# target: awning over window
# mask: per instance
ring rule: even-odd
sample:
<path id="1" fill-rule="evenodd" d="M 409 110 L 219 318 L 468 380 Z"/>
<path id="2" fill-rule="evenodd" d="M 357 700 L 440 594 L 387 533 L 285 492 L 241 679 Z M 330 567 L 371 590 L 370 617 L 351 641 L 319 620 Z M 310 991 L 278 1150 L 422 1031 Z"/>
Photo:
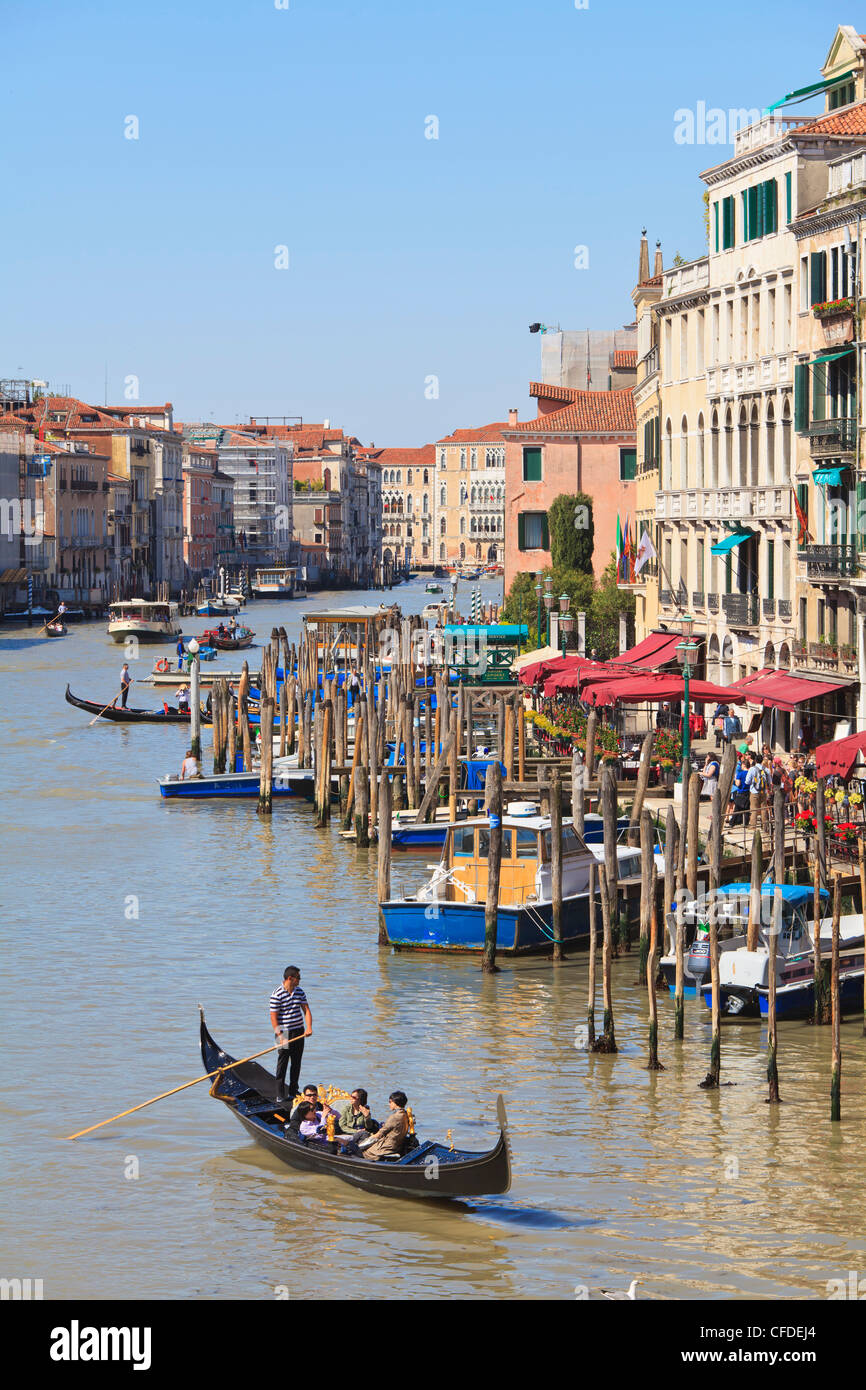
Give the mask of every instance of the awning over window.
<path id="1" fill-rule="evenodd" d="M 735 684 L 730 690 L 745 696 L 752 703 L 775 707 L 784 711 L 793 712 L 798 706 L 811 704 L 823 696 L 847 688 L 848 681 L 813 681 L 781 671 L 765 671 Z"/>
<path id="2" fill-rule="evenodd" d="M 832 361 L 848 355 L 853 351 L 853 347 L 848 347 L 836 352 L 822 354 L 814 358 L 809 365 L 811 366 Z"/>
<path id="3" fill-rule="evenodd" d="M 741 530 L 730 534 L 711 547 L 711 555 L 726 555 L 738 546 L 751 539 L 754 533 L 750 530 Z"/>
<path id="4" fill-rule="evenodd" d="M 815 483 L 822 486 L 840 486 L 842 483 L 842 477 L 843 469 L 837 467 L 833 468 L 820 468 L 815 470 L 812 476 Z"/>
<path id="5" fill-rule="evenodd" d="M 803 99 L 816 93 L 823 92 L 848 80 L 854 76 L 854 70 L 849 71 L 793 91 L 766 108 L 768 114 L 789 102 L 798 99 Z"/>
<path id="6" fill-rule="evenodd" d="M 657 631 L 652 633 L 634 648 L 610 660 L 607 664 L 613 667 L 625 666 L 654 669 L 676 659 L 676 648 L 683 640 L 681 634 Z"/>

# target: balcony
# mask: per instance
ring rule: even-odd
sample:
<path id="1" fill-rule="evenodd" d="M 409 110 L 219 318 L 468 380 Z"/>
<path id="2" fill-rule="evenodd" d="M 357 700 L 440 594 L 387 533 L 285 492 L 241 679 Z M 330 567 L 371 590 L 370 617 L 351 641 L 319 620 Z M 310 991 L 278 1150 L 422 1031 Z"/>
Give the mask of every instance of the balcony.
<path id="1" fill-rule="evenodd" d="M 660 521 L 690 519 L 724 523 L 755 518 L 784 518 L 790 516 L 791 510 L 790 486 L 777 485 L 723 485 L 717 489 L 707 487 L 658 491 L 655 500 L 655 518 Z"/>
<path id="2" fill-rule="evenodd" d="M 770 621 L 774 620 L 776 609 L 775 599 L 762 599 L 762 614 L 764 619 Z"/>
<path id="3" fill-rule="evenodd" d="M 99 484 L 95 481 L 88 479 L 80 479 L 72 478 L 70 486 L 73 491 L 85 491 L 89 492 L 98 490 Z"/>
<path id="4" fill-rule="evenodd" d="M 722 606 L 729 625 L 735 628 L 751 627 L 759 625 L 759 601 L 757 595 L 751 594 L 730 593 L 722 596 Z"/>
<path id="5" fill-rule="evenodd" d="M 710 613 L 717 613 L 719 609 L 719 595 L 715 593 L 709 593 L 707 596 L 707 608 Z"/>
<path id="6" fill-rule="evenodd" d="M 809 545 L 798 551 L 798 560 L 806 563 L 807 579 L 817 581 L 856 576 L 860 571 L 856 544 L 844 545 Z"/>
<path id="7" fill-rule="evenodd" d="M 734 132 L 734 153 L 735 157 L 783 139 L 789 129 L 794 128 L 813 118 L 792 116 L 782 116 L 776 113 L 770 113 L 750 125 L 742 127 Z"/>
<path id="8" fill-rule="evenodd" d="M 780 599 L 777 604 L 778 614 L 779 621 L 786 622 L 791 621 L 792 615 L 792 605 L 790 600 L 784 600 Z"/>
<path id="9" fill-rule="evenodd" d="M 839 418 L 828 420 L 811 422 L 808 429 L 810 441 L 810 452 L 813 458 L 835 458 L 847 453 L 853 453 L 856 446 L 856 421 L 851 418 Z"/>
<path id="10" fill-rule="evenodd" d="M 669 590 L 663 588 L 659 590 L 659 602 L 661 607 L 674 607 L 673 593 Z"/>
<path id="11" fill-rule="evenodd" d="M 792 356 L 788 353 L 780 353 L 749 362 L 717 364 L 706 370 L 706 391 L 709 398 L 733 395 L 775 385 L 790 383 L 792 379 Z"/>
<path id="12" fill-rule="evenodd" d="M 706 596 L 703 591 L 694 591 L 692 594 L 692 606 L 695 608 L 704 608 Z"/>

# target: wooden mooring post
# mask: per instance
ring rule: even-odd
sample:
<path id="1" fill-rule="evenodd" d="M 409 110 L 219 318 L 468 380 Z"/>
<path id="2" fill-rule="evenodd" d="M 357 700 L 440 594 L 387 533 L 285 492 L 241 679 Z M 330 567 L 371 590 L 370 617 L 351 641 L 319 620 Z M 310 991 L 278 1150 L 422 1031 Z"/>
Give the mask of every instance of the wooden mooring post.
<path id="1" fill-rule="evenodd" d="M 392 819 L 392 793 L 391 782 L 386 772 L 383 772 L 378 797 L 377 893 L 379 904 L 388 900 L 391 892 Z M 378 915 L 378 944 L 385 945 L 388 941 L 383 914 L 380 907 Z"/>
<path id="2" fill-rule="evenodd" d="M 563 955 L 562 843 L 562 786 L 559 768 L 555 766 L 551 771 L 549 792 L 550 800 L 551 846 L 551 888 L 553 943 L 553 963 L 562 963 Z"/>
<path id="3" fill-rule="evenodd" d="M 832 1026 L 832 1053 L 830 1118 L 833 1122 L 841 1120 L 841 1074 L 842 1064 L 841 1041 L 841 1009 L 839 975 L 839 957 L 841 898 L 841 881 L 838 875 L 833 878 L 832 937 L 830 983 Z"/>
<path id="4" fill-rule="evenodd" d="M 485 783 L 485 800 L 490 823 L 488 858 L 488 880 L 485 907 L 485 923 L 482 971 L 486 974 L 497 973 L 496 957 L 500 876 L 502 848 L 502 808 L 503 804 L 501 766 L 496 759 L 487 768 Z"/>
<path id="5" fill-rule="evenodd" d="M 272 773 L 273 751 L 274 707 L 273 695 L 264 695 L 261 700 L 260 713 L 261 746 L 260 751 L 260 789 L 257 809 L 258 814 L 270 816 L 272 812 Z"/>
<path id="6" fill-rule="evenodd" d="M 784 875 L 784 833 L 785 799 L 783 790 L 780 786 L 775 789 L 773 800 L 773 873 L 774 887 L 769 949 L 768 974 L 768 1018 L 767 1055 L 768 1103 L 775 1104 L 780 1103 L 777 1057 L 777 1011 L 776 988 L 778 938 L 782 928 L 782 887 Z"/>
<path id="7" fill-rule="evenodd" d="M 596 880 L 597 876 L 596 863 L 592 862 L 589 868 L 588 893 L 588 925 L 589 929 L 588 944 L 589 955 L 588 964 L 587 1042 L 589 1050 L 593 1050 L 596 1039 L 595 1028 L 596 965 L 597 945 Z"/>
<path id="8" fill-rule="evenodd" d="M 612 916 L 610 904 L 610 886 L 608 882 L 605 866 L 599 862 L 598 868 L 599 874 L 603 929 L 602 978 L 603 1006 L 603 1035 L 597 1039 L 593 1047 L 593 1052 L 612 1053 L 618 1052 L 615 1037 L 611 981 L 611 963 L 613 950 L 612 931 Z"/>
<path id="9" fill-rule="evenodd" d="M 651 862 L 650 877 L 650 898 L 649 909 L 650 917 L 649 948 L 646 960 L 646 982 L 648 997 L 648 1058 L 647 1069 L 651 1071 L 660 1071 L 665 1069 L 658 1058 L 658 1020 L 656 986 L 656 976 L 658 961 L 658 916 L 657 912 L 658 882 L 657 868 L 653 858 Z M 649 812 L 642 812 L 642 827 L 644 818 L 649 816 Z"/>

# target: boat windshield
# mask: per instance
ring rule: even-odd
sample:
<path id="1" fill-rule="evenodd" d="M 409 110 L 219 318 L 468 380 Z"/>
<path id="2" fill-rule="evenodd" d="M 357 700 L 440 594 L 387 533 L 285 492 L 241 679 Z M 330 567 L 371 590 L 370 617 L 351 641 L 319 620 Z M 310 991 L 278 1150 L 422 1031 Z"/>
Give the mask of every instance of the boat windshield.
<path id="1" fill-rule="evenodd" d="M 562 830 L 562 851 L 564 855 L 586 852 L 584 844 L 570 823 L 564 823 Z M 552 835 L 549 829 L 543 832 L 544 848 L 544 859 L 549 862 L 551 857 Z"/>

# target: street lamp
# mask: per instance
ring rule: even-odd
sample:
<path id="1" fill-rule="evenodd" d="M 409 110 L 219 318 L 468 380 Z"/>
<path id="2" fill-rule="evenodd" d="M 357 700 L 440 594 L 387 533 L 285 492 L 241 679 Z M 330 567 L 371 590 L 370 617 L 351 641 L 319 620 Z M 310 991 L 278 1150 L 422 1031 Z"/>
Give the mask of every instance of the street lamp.
<path id="1" fill-rule="evenodd" d="M 546 644 L 550 646 L 550 614 L 553 603 L 552 588 L 552 576 L 547 576 L 544 581 L 544 592 L 543 599 L 547 614 L 546 637 Z"/>
<path id="2" fill-rule="evenodd" d="M 690 756 L 690 708 L 689 685 L 691 668 L 695 664 L 699 645 L 691 641 L 694 618 L 691 614 L 686 614 L 679 620 L 684 640 L 677 645 L 676 652 L 678 661 L 683 669 L 684 691 L 682 761 L 683 769 L 688 768 Z"/>
<path id="3" fill-rule="evenodd" d="M 564 659 L 566 652 L 567 637 L 573 629 L 574 619 L 569 613 L 570 597 L 565 591 L 559 598 L 559 609 L 560 613 L 559 626 L 561 641 L 561 653 Z"/>
<path id="4" fill-rule="evenodd" d="M 201 758 L 201 745 L 200 718 L 201 714 L 199 676 L 200 665 L 199 652 L 199 644 L 193 636 L 187 644 L 187 649 L 191 657 L 190 666 L 190 690 L 191 734 L 190 744 L 192 755 L 198 762 Z"/>
<path id="5" fill-rule="evenodd" d="M 537 639 L 538 647 L 541 648 L 541 603 L 542 587 L 540 579 L 538 579 L 535 586 L 535 591 L 537 602 Z"/>

